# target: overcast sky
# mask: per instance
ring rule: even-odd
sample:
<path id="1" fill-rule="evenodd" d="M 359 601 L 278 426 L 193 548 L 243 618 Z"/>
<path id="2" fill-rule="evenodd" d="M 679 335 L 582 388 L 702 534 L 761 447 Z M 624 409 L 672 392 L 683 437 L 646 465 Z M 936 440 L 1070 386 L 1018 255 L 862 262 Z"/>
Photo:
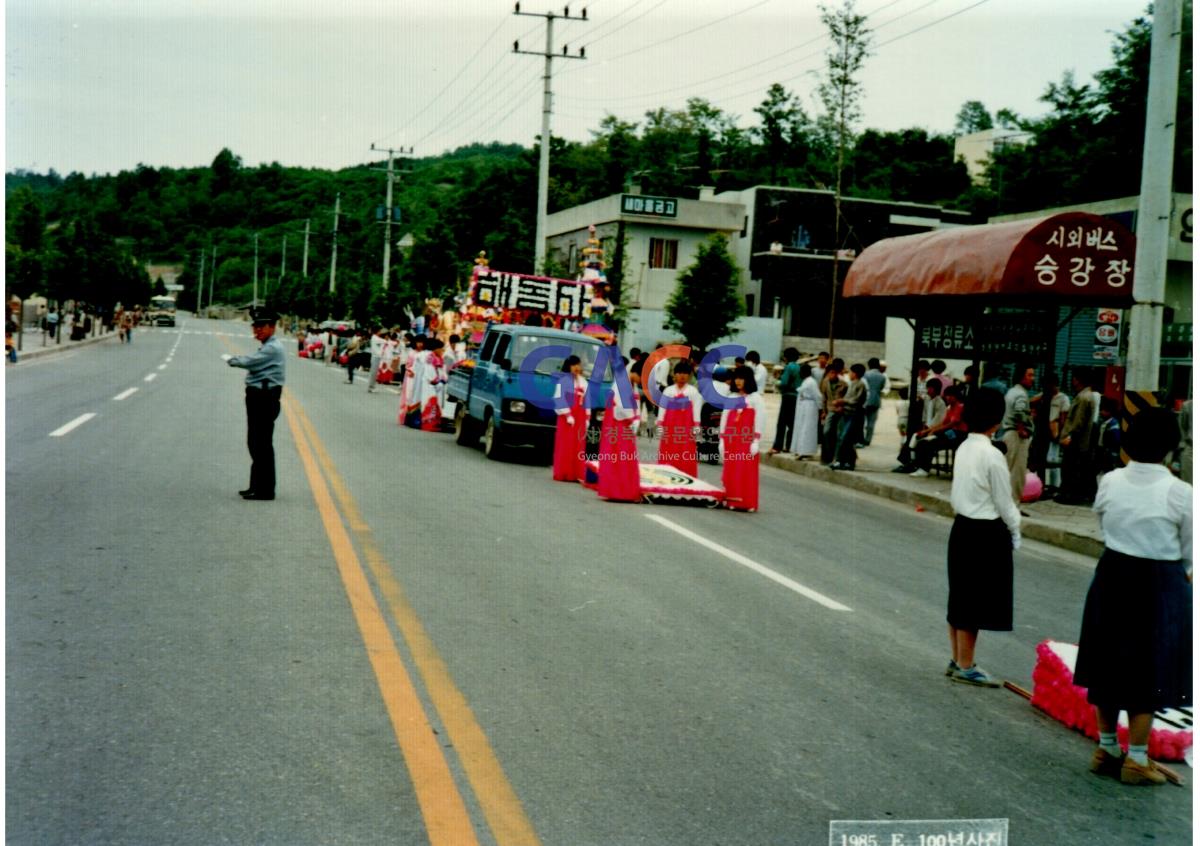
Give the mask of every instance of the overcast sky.
<path id="1" fill-rule="evenodd" d="M 376 158 L 369 145 L 414 146 L 417 155 L 432 155 L 475 140 L 532 143 L 540 128 L 542 59 L 511 53 L 515 38 L 528 50 L 544 49 L 545 18 L 514 16 L 510 0 L 98 0 L 6 0 L 6 169 L 94 173 L 116 172 L 140 164 L 177 167 L 207 165 L 222 147 L 229 147 L 249 165 L 264 163 L 337 168 Z M 815 0 L 590 0 L 587 22 L 555 21 L 553 48 L 587 46 L 587 60 L 554 60 L 555 134 L 584 141 L 606 111 L 637 122 L 648 108 L 681 106 L 690 96 L 706 97 L 750 126 L 768 85 L 783 81 L 816 114 L 815 87 L 827 43 Z M 971 98 L 1033 116 L 1046 110 L 1037 97 L 1067 69 L 1083 82 L 1110 63 L 1113 35 L 1145 10 L 1144 0 L 860 0 L 877 45 L 864 70 L 864 128 L 951 130 L 960 104 Z M 548 11 L 547 0 L 522 0 L 523 11 Z"/>

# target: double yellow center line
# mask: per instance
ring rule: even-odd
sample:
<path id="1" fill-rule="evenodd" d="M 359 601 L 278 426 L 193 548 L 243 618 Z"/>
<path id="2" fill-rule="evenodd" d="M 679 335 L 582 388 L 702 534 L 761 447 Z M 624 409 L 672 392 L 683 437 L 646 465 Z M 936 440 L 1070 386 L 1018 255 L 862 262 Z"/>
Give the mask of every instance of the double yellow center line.
<path id="1" fill-rule="evenodd" d="M 437 716 L 449 736 L 474 797 L 498 846 L 540 846 L 540 841 L 463 694 L 456 687 L 447 668 L 406 597 L 302 407 L 285 390 L 282 405 L 389 716 L 411 778 L 431 846 L 470 846 L 480 841 L 442 747 L 370 585 L 351 537 L 353 532 L 381 596 L 407 646 L 408 652 Z"/>

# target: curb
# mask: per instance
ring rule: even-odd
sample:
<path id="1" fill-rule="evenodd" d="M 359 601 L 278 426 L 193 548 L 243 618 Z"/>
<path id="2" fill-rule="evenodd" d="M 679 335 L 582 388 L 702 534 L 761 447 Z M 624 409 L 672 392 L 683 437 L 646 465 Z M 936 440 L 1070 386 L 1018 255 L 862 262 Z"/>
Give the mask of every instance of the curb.
<path id="1" fill-rule="evenodd" d="M 77 349 L 81 347 L 95 344 L 109 340 L 117 340 L 117 332 L 111 332 L 77 341 L 66 341 L 60 344 L 48 343 L 45 347 L 40 346 L 30 347 L 18 352 L 18 361 L 16 366 L 27 359 L 38 358 Z"/>
<path id="2" fill-rule="evenodd" d="M 771 455 L 763 455 L 764 464 L 818 481 L 831 483 L 863 493 L 922 508 L 928 512 L 952 518 L 955 513 L 948 499 L 942 495 L 922 493 L 886 484 L 875 478 L 873 474 L 830 470 L 815 462 L 808 462 Z M 1035 517 L 1022 518 L 1022 537 L 1046 543 L 1097 559 L 1105 547 L 1101 540 L 1039 521 Z"/>

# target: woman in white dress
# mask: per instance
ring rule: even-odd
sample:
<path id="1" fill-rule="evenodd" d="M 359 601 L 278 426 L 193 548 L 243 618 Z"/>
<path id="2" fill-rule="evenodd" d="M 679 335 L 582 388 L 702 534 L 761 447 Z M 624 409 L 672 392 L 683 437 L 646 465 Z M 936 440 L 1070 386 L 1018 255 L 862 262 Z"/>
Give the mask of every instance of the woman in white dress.
<path id="1" fill-rule="evenodd" d="M 790 451 L 803 458 L 810 456 L 818 452 L 818 440 L 819 414 L 821 404 L 821 392 L 817 381 L 813 375 L 811 365 L 803 364 L 800 371 L 801 384 L 797 393 L 796 412 Z"/>

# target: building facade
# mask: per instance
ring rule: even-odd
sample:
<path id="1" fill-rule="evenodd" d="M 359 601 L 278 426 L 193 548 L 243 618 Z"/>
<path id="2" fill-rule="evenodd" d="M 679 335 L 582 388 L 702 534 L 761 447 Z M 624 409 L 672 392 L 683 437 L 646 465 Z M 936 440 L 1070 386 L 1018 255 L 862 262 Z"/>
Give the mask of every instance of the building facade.
<path id="1" fill-rule="evenodd" d="M 775 317 L 782 322 L 785 346 L 795 346 L 806 353 L 824 349 L 829 337 L 835 261 L 840 285 L 855 255 L 878 240 L 979 222 L 966 213 L 933 205 L 848 197 L 841 199 L 841 239 L 835 237 L 835 199 L 833 191 L 765 186 L 757 186 L 734 192 L 723 192 L 716 199 L 739 203 L 747 210 L 741 229 L 732 237 L 733 252 L 743 270 L 743 290 L 748 314 Z M 882 353 L 886 317 L 871 306 L 839 299 L 833 311 L 835 347 L 853 359 Z"/>

